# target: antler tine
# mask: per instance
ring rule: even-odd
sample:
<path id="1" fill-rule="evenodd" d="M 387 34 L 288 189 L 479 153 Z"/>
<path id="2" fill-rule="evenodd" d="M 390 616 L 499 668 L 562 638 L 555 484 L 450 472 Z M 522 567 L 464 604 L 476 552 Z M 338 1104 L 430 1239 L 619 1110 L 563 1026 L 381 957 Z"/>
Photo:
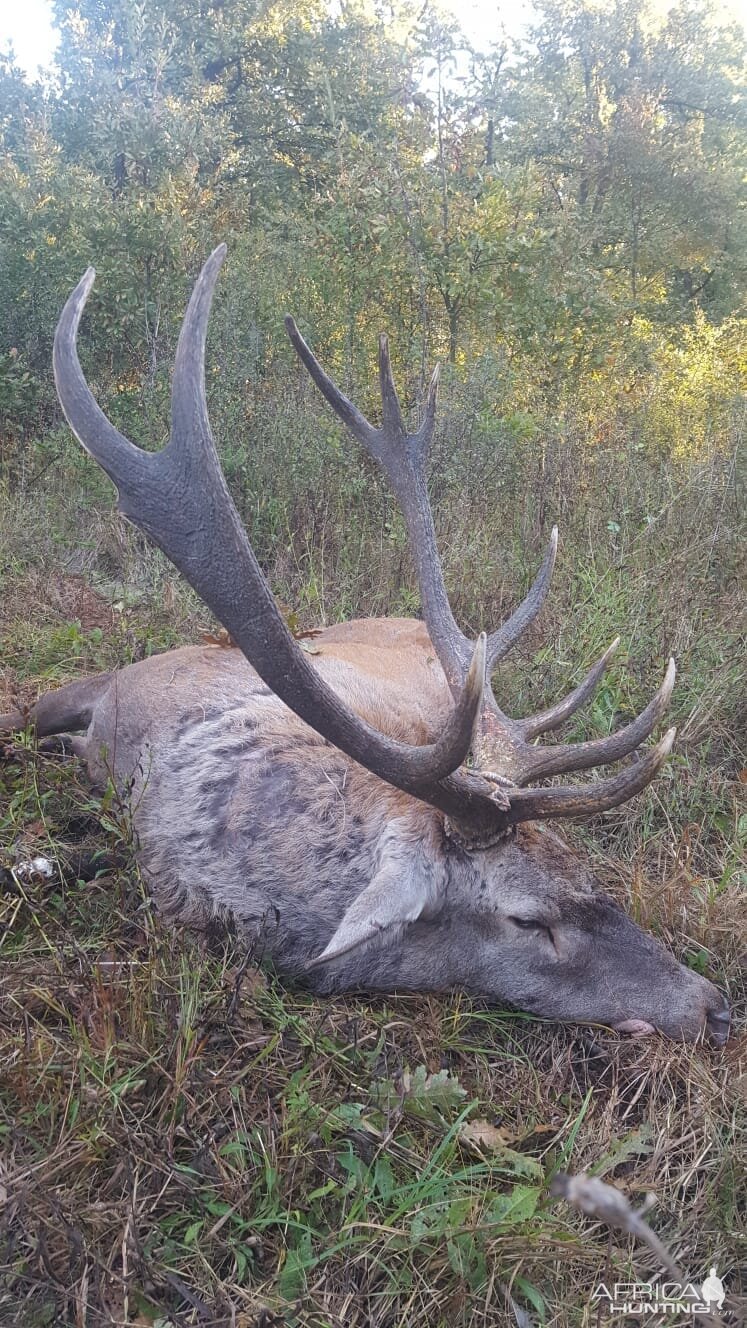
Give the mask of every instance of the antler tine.
<path id="1" fill-rule="evenodd" d="M 322 367 L 300 333 L 292 317 L 286 315 L 285 324 L 291 342 L 317 387 L 354 436 L 383 468 L 401 508 L 407 528 L 411 552 L 416 566 L 426 624 L 454 695 L 459 694 L 472 652 L 472 645 L 456 624 L 449 603 L 436 544 L 435 531 L 425 478 L 424 463 L 434 427 L 439 373 L 434 373 L 429 388 L 423 420 L 418 431 L 412 434 L 406 432 L 392 374 L 387 338 L 382 336 L 379 343 L 379 369 L 382 397 L 383 426 L 376 430 L 334 383 Z"/>
<path id="2" fill-rule="evenodd" d="M 55 336 L 55 367 L 61 403 L 76 435 L 117 484 L 121 511 L 152 537 L 219 619 L 267 685 L 312 728 L 378 776 L 401 789 L 452 811 L 456 796 L 450 776 L 467 757 L 485 683 L 485 642 L 483 637 L 474 649 L 464 688 L 436 743 L 413 747 L 385 737 L 342 704 L 294 641 L 276 605 L 227 490 L 210 430 L 204 391 L 204 358 L 206 331 L 214 287 L 226 249 L 221 245 L 206 262 L 192 296 L 179 339 L 173 389 L 173 419 L 170 443 L 158 454 L 143 453 L 115 430 L 96 404 L 81 372 L 75 345 L 76 330 L 94 277 L 91 270 L 68 299 Z"/>
<path id="3" fill-rule="evenodd" d="M 382 402 L 382 435 L 398 442 L 420 465 L 424 464 L 432 440 L 435 424 L 440 376 L 440 365 L 434 367 L 426 396 L 421 424 L 415 433 L 407 434 L 392 371 L 388 337 L 381 333 L 379 340 L 379 372 Z"/>
<path id="4" fill-rule="evenodd" d="M 612 763 L 635 751 L 652 732 L 667 709 L 674 684 L 676 671 L 674 660 L 670 658 L 661 687 L 646 707 L 630 724 L 603 738 L 576 743 L 547 746 L 527 747 L 525 754 L 525 763 L 521 783 Z"/>
<path id="5" fill-rule="evenodd" d="M 423 456 L 427 455 L 434 432 L 440 379 L 440 365 L 436 364 L 433 371 L 426 395 L 423 411 L 423 417 L 420 428 L 412 437 L 413 445 Z"/>
<path id="6" fill-rule="evenodd" d="M 387 334 L 382 333 L 379 338 L 379 374 L 382 403 L 382 434 L 391 438 L 400 440 L 404 445 L 407 434 L 393 377 Z"/>
<path id="7" fill-rule="evenodd" d="M 537 616 L 543 606 L 549 590 L 557 554 L 558 540 L 558 529 L 555 525 L 552 530 L 550 540 L 540 569 L 526 597 L 506 621 L 488 637 L 488 672 L 491 673 L 496 663 L 506 655 L 526 629 Z"/>
<path id="8" fill-rule="evenodd" d="M 542 712 L 514 721 L 525 739 L 529 740 L 541 734 L 556 729 L 576 712 L 593 694 L 609 662 L 618 648 L 620 641 L 619 635 L 591 668 L 581 683 L 559 702 Z"/>
<path id="9" fill-rule="evenodd" d="M 95 279 L 95 269 L 90 266 L 67 300 L 56 330 L 53 351 L 53 369 L 57 393 L 72 431 L 85 450 L 94 458 L 118 487 L 130 474 L 139 484 L 144 481 L 151 458 L 136 447 L 112 425 L 93 397 L 82 371 L 77 350 L 77 333 L 84 308 Z"/>
<path id="10" fill-rule="evenodd" d="M 313 381 L 334 411 L 338 414 L 353 435 L 369 450 L 375 448 L 377 432 L 360 411 L 340 390 L 318 361 L 300 332 L 295 321 L 291 315 L 285 315 L 284 324 L 290 341 Z"/>
<path id="11" fill-rule="evenodd" d="M 203 465 L 207 463 L 222 477 L 210 426 L 205 389 L 205 356 L 208 324 L 217 280 L 227 253 L 227 245 L 221 244 L 211 254 L 203 266 L 193 289 L 179 335 L 172 378 L 171 405 L 171 447 L 180 449 L 182 462 L 189 458 Z"/>
<path id="12" fill-rule="evenodd" d="M 585 817 L 606 811 L 627 801 L 651 783 L 670 753 L 676 734 L 676 728 L 670 728 L 663 738 L 637 762 L 627 767 L 618 775 L 586 785 L 518 789 L 510 791 L 510 809 L 506 815 L 510 825 L 530 820 L 572 816 Z"/>

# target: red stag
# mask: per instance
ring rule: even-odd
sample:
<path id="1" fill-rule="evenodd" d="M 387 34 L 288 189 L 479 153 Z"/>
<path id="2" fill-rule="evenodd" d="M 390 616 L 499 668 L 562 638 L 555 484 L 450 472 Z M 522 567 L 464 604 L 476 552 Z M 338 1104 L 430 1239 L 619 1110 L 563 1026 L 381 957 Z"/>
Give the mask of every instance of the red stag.
<path id="1" fill-rule="evenodd" d="M 543 821 L 598 813 L 623 803 L 650 783 L 671 750 L 674 730 L 618 773 L 585 785 L 538 783 L 548 778 L 615 762 L 639 749 L 666 710 L 675 677 L 671 661 L 658 694 L 634 721 L 608 737 L 574 744 L 535 744 L 537 736 L 556 729 L 590 697 L 615 647 L 611 646 L 574 691 L 544 712 L 516 720 L 502 712 L 489 684 L 493 670 L 538 613 L 548 591 L 556 550 L 556 532 L 529 595 L 498 629 L 472 643 L 457 627 L 445 590 L 423 469 L 436 415 L 437 374 L 432 378 L 419 431 L 407 434 L 392 378 L 386 340 L 380 344 L 382 427 L 374 428 L 326 375 L 290 318 L 287 333 L 312 379 L 355 438 L 384 469 L 403 511 L 419 580 L 424 620 L 360 620 L 323 630 L 312 654 L 302 651 L 282 619 L 225 485 L 209 426 L 204 387 L 205 338 L 212 295 L 225 252 L 222 246 L 208 259 L 192 294 L 175 357 L 170 441 L 160 453 L 146 453 L 131 444 L 103 415 L 83 377 L 76 350 L 76 331 L 95 275 L 90 269 L 66 303 L 55 337 L 54 364 L 58 393 L 73 432 L 117 486 L 121 511 L 159 545 L 228 631 L 236 647 L 186 646 L 41 697 L 32 713 L 39 736 L 86 730 L 74 743 L 96 781 L 110 776 L 131 805 L 142 867 L 163 912 L 198 925 L 215 916 L 229 918 L 271 957 L 279 971 L 323 993 L 352 989 L 445 989 L 456 986 L 545 1016 L 694 1039 L 705 1032 L 719 1045 L 728 1038 L 729 1010 L 714 984 L 685 967 L 594 886 L 588 868 Z M 0 731 L 19 727 L 20 715 L 0 717 Z"/>

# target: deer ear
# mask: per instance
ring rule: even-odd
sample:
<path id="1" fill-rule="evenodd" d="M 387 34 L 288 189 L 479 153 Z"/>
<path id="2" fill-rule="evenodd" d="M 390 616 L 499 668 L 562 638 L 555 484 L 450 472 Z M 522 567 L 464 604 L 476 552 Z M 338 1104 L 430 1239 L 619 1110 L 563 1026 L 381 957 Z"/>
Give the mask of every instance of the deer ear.
<path id="1" fill-rule="evenodd" d="M 307 967 L 311 970 L 355 949 L 382 933 L 394 928 L 402 927 L 438 909 L 442 892 L 442 876 L 432 861 L 428 863 L 421 851 L 416 851 L 414 863 L 410 856 L 397 855 L 384 862 L 368 886 L 349 906 L 339 926 L 326 947 Z"/>

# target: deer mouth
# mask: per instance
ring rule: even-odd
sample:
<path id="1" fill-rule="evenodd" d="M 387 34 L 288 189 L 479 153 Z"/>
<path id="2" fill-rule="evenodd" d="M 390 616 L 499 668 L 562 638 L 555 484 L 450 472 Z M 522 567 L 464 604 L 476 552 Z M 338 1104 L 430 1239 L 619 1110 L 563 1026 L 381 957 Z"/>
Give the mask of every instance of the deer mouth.
<path id="1" fill-rule="evenodd" d="M 720 1009 L 709 1011 L 706 1018 L 706 1033 L 710 1042 L 719 1047 L 724 1046 L 729 1038 L 731 1017 L 730 1007 L 725 1003 Z"/>
<path id="2" fill-rule="evenodd" d="M 704 1027 L 706 1040 L 716 1047 L 723 1047 L 729 1038 L 731 1017 L 731 1013 L 728 1005 L 724 1004 L 721 1008 L 707 1011 Z M 613 1024 L 615 1031 L 637 1038 L 650 1036 L 657 1031 L 654 1025 L 642 1019 L 630 1018 Z"/>

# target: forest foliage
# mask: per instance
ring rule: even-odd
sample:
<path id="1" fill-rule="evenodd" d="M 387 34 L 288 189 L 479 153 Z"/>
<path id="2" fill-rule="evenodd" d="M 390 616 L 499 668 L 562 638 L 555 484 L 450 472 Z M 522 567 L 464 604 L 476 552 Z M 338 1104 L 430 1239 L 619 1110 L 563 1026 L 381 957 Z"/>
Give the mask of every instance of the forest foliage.
<path id="1" fill-rule="evenodd" d="M 572 430 L 602 449 L 622 429 L 641 446 L 675 456 L 728 447 L 745 379 L 745 174 L 744 34 L 707 0 L 682 0 L 668 9 L 643 0 L 538 0 L 533 27 L 512 41 L 502 35 L 498 10 L 494 42 L 487 51 L 473 51 L 455 22 L 429 4 L 312 0 L 55 0 L 60 38 L 56 69 L 46 83 L 29 83 L 8 53 L 0 66 L 0 405 L 3 459 L 13 469 L 29 443 L 59 420 L 49 369 L 52 332 L 63 300 L 89 262 L 99 269 L 85 363 L 99 393 L 120 424 L 137 434 L 165 420 L 170 364 L 188 289 L 210 248 L 225 239 L 231 256 L 212 330 L 224 437 L 255 415 L 261 396 L 294 372 L 280 317 L 289 309 L 345 386 L 370 382 L 376 333 L 386 328 L 413 404 L 435 359 L 451 362 L 453 380 L 472 383 L 471 407 L 486 429 L 519 440 Z"/>

